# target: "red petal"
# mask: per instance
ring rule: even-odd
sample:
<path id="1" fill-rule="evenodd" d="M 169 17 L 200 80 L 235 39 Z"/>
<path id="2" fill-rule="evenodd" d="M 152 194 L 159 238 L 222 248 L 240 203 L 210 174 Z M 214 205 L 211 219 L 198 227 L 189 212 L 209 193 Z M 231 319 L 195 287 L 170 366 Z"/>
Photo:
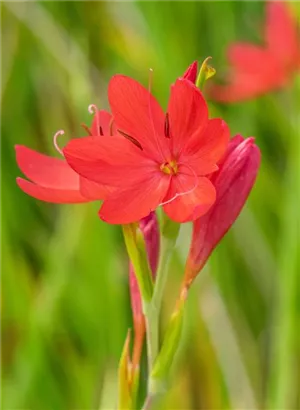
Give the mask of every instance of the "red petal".
<path id="1" fill-rule="evenodd" d="M 164 136 L 164 114 L 156 99 L 140 84 L 136 81 L 128 77 L 120 75 L 116 75 L 110 80 L 108 91 L 108 96 L 113 116 L 118 128 L 138 141 L 142 146 L 145 153 L 160 162 L 164 160 L 164 154 L 167 154 L 169 151 L 166 138 Z"/>
<path id="2" fill-rule="evenodd" d="M 238 72 L 257 73 L 264 71 L 265 64 L 269 63 L 269 64 L 273 63 L 276 64 L 273 57 L 270 52 L 263 48 L 258 46 L 246 43 L 233 43 L 228 49 L 228 59 L 231 64 Z"/>
<path id="3" fill-rule="evenodd" d="M 192 82 L 193 83 L 197 82 L 196 81 L 198 70 L 198 62 L 196 61 L 194 61 L 188 68 L 183 75 L 183 78 L 188 80 Z"/>
<path id="4" fill-rule="evenodd" d="M 37 185 L 26 180 L 22 178 L 17 178 L 17 183 L 20 188 L 27 194 L 37 199 L 48 202 L 55 203 L 76 203 L 89 202 L 90 200 L 84 197 L 78 190 L 64 189 L 58 189 L 41 186 Z"/>
<path id="5" fill-rule="evenodd" d="M 79 190 L 79 175 L 72 170 L 65 160 L 52 157 L 45 155 L 20 145 L 15 145 L 17 164 L 25 176 L 37 184 L 42 186 L 60 189 Z"/>
<path id="6" fill-rule="evenodd" d="M 170 200 L 176 196 L 174 195 L 181 194 L 169 203 L 164 205 L 164 210 L 171 219 L 181 223 L 194 220 L 205 214 L 214 203 L 216 196 L 216 192 L 214 187 L 208 179 L 203 177 L 195 178 L 195 176 L 179 174 L 177 176 L 172 178 L 171 185 L 168 194 L 164 200 L 165 201 Z"/>
<path id="7" fill-rule="evenodd" d="M 64 154 L 70 166 L 82 176 L 88 179 L 105 185 L 120 186 L 120 187 L 129 185 L 142 178 L 144 174 L 156 169 L 157 165 L 152 160 L 145 158 L 142 151 L 132 143 L 123 137 L 119 136 L 115 136 L 111 138 L 88 137 L 71 140 L 64 149 Z"/>
<path id="8" fill-rule="evenodd" d="M 173 150 L 175 155 L 180 153 L 183 147 L 191 136 L 197 131 L 200 132 L 200 130 L 204 128 L 208 120 L 208 110 L 207 105 L 201 93 L 197 87 L 193 85 L 189 80 L 179 79 L 171 87 L 171 93 L 168 107 L 170 132 L 172 141 Z"/>
<path id="9" fill-rule="evenodd" d="M 94 136 L 98 136 L 102 135 L 107 136 L 115 135 L 116 133 L 116 127 L 115 123 L 112 119 L 112 115 L 108 112 L 104 110 L 99 110 L 94 116 L 91 127 L 92 135 Z"/>
<path id="10" fill-rule="evenodd" d="M 107 196 L 113 192 L 114 188 L 106 185 L 103 185 L 93 181 L 91 181 L 83 177 L 80 177 L 80 191 L 82 195 L 90 200 L 103 200 L 107 198 Z"/>
<path id="11" fill-rule="evenodd" d="M 283 86 L 287 79 L 286 77 L 279 67 L 271 66 L 265 67 L 265 71 L 250 74 L 246 73 L 238 73 L 232 74 L 232 82 L 227 85 L 212 85 L 208 91 L 210 98 L 216 101 L 224 103 L 232 103 L 254 98 Z M 268 65 L 268 62 L 263 63 Z"/>
<path id="12" fill-rule="evenodd" d="M 286 3 L 278 1 L 270 1 L 266 3 L 266 18 L 265 35 L 268 48 L 275 58 L 282 64 L 286 66 L 299 64 L 300 50 L 300 40 L 297 32 L 296 21 L 292 16 L 288 6 Z"/>
<path id="13" fill-rule="evenodd" d="M 112 224 L 125 224 L 135 222 L 147 216 L 150 212 L 155 210 L 159 205 L 166 194 L 171 179 L 159 172 L 153 174 L 149 178 L 141 181 L 137 184 L 125 190 L 117 191 L 111 195 L 108 199 L 104 201 L 99 214 L 102 220 Z"/>
<path id="14" fill-rule="evenodd" d="M 282 68 L 275 59 L 273 55 L 267 50 L 251 44 L 236 43 L 229 47 L 228 54 L 228 58 L 232 65 L 232 69 L 229 80 L 229 84 L 224 86 L 215 86 L 211 88 L 210 96 L 214 99 L 223 102 L 233 102 L 253 98 L 277 88 L 284 84 L 286 80 L 286 75 Z"/>
<path id="15" fill-rule="evenodd" d="M 189 167 L 198 175 L 206 175 L 216 170 L 217 170 L 216 164 L 222 157 L 226 151 L 230 136 L 230 132 L 226 123 L 220 119 L 213 119 L 208 121 L 207 125 L 205 129 L 195 133 L 188 142 L 182 154 L 179 159 L 179 161 Z"/>

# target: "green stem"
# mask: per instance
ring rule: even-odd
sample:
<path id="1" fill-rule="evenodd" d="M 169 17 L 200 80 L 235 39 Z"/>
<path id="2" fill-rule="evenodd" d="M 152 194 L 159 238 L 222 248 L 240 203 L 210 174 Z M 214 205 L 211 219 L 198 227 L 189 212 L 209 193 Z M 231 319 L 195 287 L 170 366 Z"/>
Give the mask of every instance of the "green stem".
<path id="1" fill-rule="evenodd" d="M 167 279 L 167 278 L 171 256 L 175 245 L 179 230 L 180 225 L 171 221 L 164 215 L 161 242 L 161 247 L 159 264 L 154 287 L 153 295 L 150 304 L 144 305 L 144 311 L 146 323 L 147 342 L 148 360 L 148 374 L 150 375 L 152 371 L 154 363 L 159 351 L 159 321 L 162 299 Z M 155 393 L 151 391 L 150 378 L 148 379 L 148 392 Z"/>
<path id="2" fill-rule="evenodd" d="M 150 410 L 152 405 L 153 400 L 153 396 L 152 395 L 148 395 L 146 398 L 142 408 L 142 410 Z"/>
<path id="3" fill-rule="evenodd" d="M 167 279 L 169 265 L 172 253 L 173 252 L 176 240 L 164 237 L 162 237 L 161 252 L 161 258 L 160 262 L 155 283 L 153 295 L 151 303 L 153 307 L 156 314 L 160 311 L 163 295 L 163 294 Z"/>
<path id="4" fill-rule="evenodd" d="M 150 375 L 156 357 L 158 353 L 159 327 L 159 316 L 157 312 L 154 312 L 154 308 L 151 302 L 150 304 L 144 305 L 143 309 L 144 311 L 146 326 L 146 336 L 147 348 L 148 370 L 148 374 Z"/>
<path id="5" fill-rule="evenodd" d="M 156 409 L 160 403 L 160 401 L 163 397 L 164 396 L 160 393 L 156 393 L 156 394 L 149 393 L 146 397 L 146 398 L 142 407 L 142 410 L 149 410 Z"/>
<path id="6" fill-rule="evenodd" d="M 162 236 L 161 245 L 161 255 L 154 288 L 153 296 L 151 302 L 148 304 L 144 304 L 144 311 L 146 323 L 147 350 L 148 352 L 148 373 L 150 376 L 154 362 L 158 354 L 159 348 L 159 318 L 163 294 L 168 274 L 168 268 L 175 242 L 163 237 Z"/>

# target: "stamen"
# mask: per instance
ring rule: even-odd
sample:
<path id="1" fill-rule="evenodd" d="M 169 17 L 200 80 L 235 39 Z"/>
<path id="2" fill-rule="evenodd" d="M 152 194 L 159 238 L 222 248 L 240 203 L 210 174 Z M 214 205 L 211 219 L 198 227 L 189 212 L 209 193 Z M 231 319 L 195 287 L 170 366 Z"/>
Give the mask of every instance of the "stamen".
<path id="1" fill-rule="evenodd" d="M 100 136 L 104 136 L 103 130 L 101 126 L 99 128 Z"/>
<path id="2" fill-rule="evenodd" d="M 56 150 L 63 156 L 64 156 L 63 152 L 59 147 L 57 143 L 57 140 L 58 136 L 63 135 L 65 134 L 64 130 L 60 130 L 58 131 L 57 131 L 53 137 L 53 143 Z"/>
<path id="3" fill-rule="evenodd" d="M 94 104 L 90 104 L 88 108 L 89 113 L 94 115 L 95 117 L 96 115 L 96 122 L 97 136 L 103 135 L 100 130 L 101 126 L 100 125 L 100 121 L 98 113 L 99 111 L 96 105 Z M 100 135 L 99 133 L 100 131 Z"/>
<path id="4" fill-rule="evenodd" d="M 143 151 L 143 148 L 141 144 L 134 138 L 128 134 L 119 129 L 118 128 L 118 132 L 127 139 Z"/>
<path id="5" fill-rule="evenodd" d="M 189 166 L 186 164 L 181 164 L 182 165 L 183 165 L 189 168 L 193 174 L 195 178 L 195 185 L 189 190 L 184 192 L 178 193 L 177 193 L 170 199 L 159 204 L 159 206 L 165 205 L 171 202 L 177 198 L 181 196 L 183 196 L 191 193 L 197 188 L 199 183 L 198 181 L 198 177 L 194 170 Z M 176 165 L 181 165 L 179 163 Z"/>
<path id="6" fill-rule="evenodd" d="M 92 133 L 90 129 L 86 124 L 82 123 L 80 124 L 83 129 L 88 133 L 88 135 L 92 136 Z"/>
<path id="7" fill-rule="evenodd" d="M 166 113 L 164 127 L 164 133 L 166 138 L 170 138 L 170 128 L 169 119 L 169 115 L 170 114 Z"/>

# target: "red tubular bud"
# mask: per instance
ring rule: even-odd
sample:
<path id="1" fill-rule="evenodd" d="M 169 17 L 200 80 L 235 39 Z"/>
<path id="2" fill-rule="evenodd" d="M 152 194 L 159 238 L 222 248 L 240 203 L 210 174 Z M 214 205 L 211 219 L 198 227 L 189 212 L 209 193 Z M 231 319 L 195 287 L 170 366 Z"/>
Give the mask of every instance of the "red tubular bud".
<path id="1" fill-rule="evenodd" d="M 242 136 L 238 135 L 230 141 L 227 151 L 219 165 L 219 170 L 211 176 L 211 180 L 216 188 L 217 194 L 216 202 L 206 214 L 194 222 L 192 241 L 186 266 L 183 287 L 189 287 L 192 282 L 199 272 L 203 267 L 211 253 L 235 221 L 243 207 L 252 188 L 255 181 L 260 163 L 260 151 L 254 142 L 254 138 L 248 138 L 244 140 Z"/>
<path id="2" fill-rule="evenodd" d="M 194 61 L 188 68 L 183 75 L 183 78 L 188 80 L 195 84 L 197 76 L 198 70 L 198 62 L 196 61 Z"/>

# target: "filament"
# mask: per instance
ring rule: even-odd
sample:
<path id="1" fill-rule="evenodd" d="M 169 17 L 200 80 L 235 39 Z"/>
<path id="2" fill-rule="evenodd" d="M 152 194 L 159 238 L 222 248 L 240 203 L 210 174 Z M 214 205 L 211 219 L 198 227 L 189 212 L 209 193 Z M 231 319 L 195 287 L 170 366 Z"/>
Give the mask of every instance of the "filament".
<path id="1" fill-rule="evenodd" d="M 65 134 L 64 130 L 61 130 L 57 131 L 53 137 L 53 142 L 54 146 L 57 151 L 58 152 L 63 156 L 64 156 L 63 152 L 58 145 L 57 140 L 58 136 L 63 135 Z"/>
<path id="2" fill-rule="evenodd" d="M 82 123 L 80 124 L 83 129 L 91 136 L 92 136 L 92 133 L 90 129 L 86 124 Z"/>
<path id="3" fill-rule="evenodd" d="M 97 132 L 97 136 L 100 136 L 101 134 L 102 129 L 100 125 L 100 120 L 99 115 L 97 115 L 99 110 L 95 104 L 90 104 L 88 107 L 88 112 L 96 117 L 96 124 Z M 103 133 L 102 134 L 103 136 Z"/>
<path id="4" fill-rule="evenodd" d="M 148 88 L 149 93 L 151 93 L 152 86 L 153 82 L 153 70 L 151 67 L 149 70 Z"/>
<path id="5" fill-rule="evenodd" d="M 199 183 L 198 177 L 194 170 L 189 166 L 186 164 L 182 164 L 178 163 L 177 165 L 183 165 L 189 168 L 193 174 L 193 175 L 195 178 L 195 183 L 193 187 L 187 191 L 179 193 L 177 193 L 170 199 L 159 204 L 159 206 L 165 205 L 170 203 L 176 199 L 176 198 L 190 194 L 198 187 Z"/>
<path id="6" fill-rule="evenodd" d="M 112 136 L 113 134 L 113 129 L 114 119 L 112 116 L 109 123 L 109 135 Z"/>

